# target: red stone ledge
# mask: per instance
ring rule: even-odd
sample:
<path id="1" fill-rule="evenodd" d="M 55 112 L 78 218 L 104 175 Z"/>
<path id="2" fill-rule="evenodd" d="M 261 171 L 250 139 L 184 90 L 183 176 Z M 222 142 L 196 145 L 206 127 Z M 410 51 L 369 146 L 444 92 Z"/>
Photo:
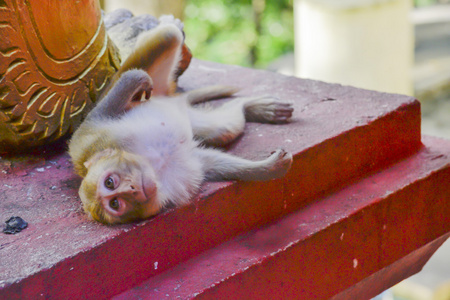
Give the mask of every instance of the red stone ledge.
<path id="1" fill-rule="evenodd" d="M 179 85 L 186 90 L 213 84 L 226 84 L 242 87 L 241 95 L 269 94 L 293 101 L 296 110 L 292 123 L 284 125 L 247 124 L 245 136 L 228 148 L 231 152 L 252 159 L 264 157 L 278 147 L 294 152 L 294 166 L 285 179 L 261 183 L 209 183 L 204 185 L 204 191 L 191 205 L 169 211 L 141 224 L 109 227 L 90 222 L 82 212 L 77 192 L 80 180 L 74 175 L 68 156 L 63 153 L 66 144 L 53 145 L 37 155 L 23 158 L 3 158 L 0 163 L 0 198 L 0 220 L 5 220 L 14 215 L 19 215 L 29 222 L 29 228 L 16 236 L 1 235 L 0 244 L 0 297 L 13 298 L 46 296 L 58 298 L 109 297 L 124 291 L 242 233 L 271 222 L 308 204 L 315 200 L 414 154 L 422 147 L 420 133 L 420 104 L 412 97 L 376 92 L 284 76 L 268 72 L 195 61 L 180 79 Z"/>
<path id="2" fill-rule="evenodd" d="M 155 277 L 113 299 L 191 299 L 330 299 L 370 299 L 394 284 L 419 271 L 433 253 L 450 235 L 450 186 L 442 181 L 450 177 L 450 141 L 426 138 L 425 147 L 417 154 L 383 171 L 366 178 L 330 196 L 320 200 L 269 225 L 249 232 L 206 252 Z"/>

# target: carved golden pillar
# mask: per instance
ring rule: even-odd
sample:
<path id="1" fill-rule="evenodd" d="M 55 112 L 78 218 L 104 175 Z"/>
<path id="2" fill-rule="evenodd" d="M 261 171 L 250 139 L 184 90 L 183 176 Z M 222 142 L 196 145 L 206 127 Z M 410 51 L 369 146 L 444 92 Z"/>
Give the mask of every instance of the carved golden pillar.
<path id="1" fill-rule="evenodd" d="M 76 1 L 60 0 L 0 0 L 0 153 L 6 149 L 23 148 L 40 145 L 53 141 L 64 135 L 80 122 L 97 100 L 99 95 L 120 64 L 117 52 L 106 33 L 98 0 L 80 0 Z"/>

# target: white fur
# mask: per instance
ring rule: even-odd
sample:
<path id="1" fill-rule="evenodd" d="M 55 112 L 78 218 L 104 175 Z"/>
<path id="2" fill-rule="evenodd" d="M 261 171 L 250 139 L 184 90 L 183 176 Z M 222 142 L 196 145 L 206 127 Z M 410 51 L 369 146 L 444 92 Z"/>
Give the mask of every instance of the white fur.
<path id="1" fill-rule="evenodd" d="M 116 140 L 126 142 L 125 148 L 148 159 L 158 176 L 159 198 L 163 206 L 172 201 L 176 204 L 182 204 L 188 201 L 197 191 L 203 179 L 202 163 L 193 151 L 198 144 L 193 138 L 192 130 L 187 113 L 187 104 L 179 98 L 162 99 L 152 98 L 152 100 L 131 110 L 118 121 L 112 124 L 111 132 L 116 133 Z"/>

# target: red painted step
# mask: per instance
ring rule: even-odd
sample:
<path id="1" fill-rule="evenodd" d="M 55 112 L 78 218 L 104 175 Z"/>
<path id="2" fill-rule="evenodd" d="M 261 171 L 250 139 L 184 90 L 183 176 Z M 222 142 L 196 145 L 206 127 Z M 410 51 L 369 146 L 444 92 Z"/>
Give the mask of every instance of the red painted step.
<path id="1" fill-rule="evenodd" d="M 450 234 L 450 186 L 442 181 L 450 179 L 450 141 L 426 138 L 426 146 L 419 153 L 383 171 L 362 180 L 330 196 L 320 200 L 269 225 L 242 235 L 169 270 L 118 296 L 113 300 L 154 299 L 326 299 L 336 295 L 336 299 L 369 299 L 395 283 L 418 271 L 435 250 L 441 245 Z M 365 285 L 356 291 L 351 286 L 365 280 Z M 402 264 L 390 266 L 400 259 L 405 259 Z"/>
<path id="2" fill-rule="evenodd" d="M 244 136 L 228 150 L 234 153 L 249 158 L 262 158 L 278 147 L 295 153 L 293 168 L 285 179 L 261 183 L 205 183 L 203 193 L 188 206 L 170 210 L 149 221 L 133 225 L 108 227 L 91 222 L 83 214 L 77 192 L 80 181 L 74 174 L 68 156 L 63 153 L 64 144 L 50 146 L 42 152 L 22 158 L 3 158 L 0 162 L 0 221 L 17 214 L 29 222 L 29 227 L 18 235 L 0 235 L 0 298 L 45 297 L 63 298 L 102 297 L 107 298 L 124 291 L 147 279 L 247 231 L 271 222 L 306 205 L 314 200 L 413 154 L 421 148 L 419 101 L 411 97 L 376 92 L 284 76 L 268 72 L 204 62 L 194 60 L 187 72 L 180 78 L 180 86 L 187 90 L 211 84 L 227 84 L 242 87 L 242 95 L 269 94 L 293 101 L 296 109 L 292 123 L 284 125 L 248 124 Z"/>

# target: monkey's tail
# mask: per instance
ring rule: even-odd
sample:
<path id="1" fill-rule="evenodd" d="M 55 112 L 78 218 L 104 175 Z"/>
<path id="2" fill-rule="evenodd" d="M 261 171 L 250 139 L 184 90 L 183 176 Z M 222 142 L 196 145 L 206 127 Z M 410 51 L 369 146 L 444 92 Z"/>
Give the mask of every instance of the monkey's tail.
<path id="1" fill-rule="evenodd" d="M 237 93 L 240 89 L 236 87 L 228 86 L 224 86 L 216 85 L 218 86 L 213 86 L 202 88 L 187 92 L 187 100 L 190 105 L 193 105 L 211 100 L 229 97 Z"/>

